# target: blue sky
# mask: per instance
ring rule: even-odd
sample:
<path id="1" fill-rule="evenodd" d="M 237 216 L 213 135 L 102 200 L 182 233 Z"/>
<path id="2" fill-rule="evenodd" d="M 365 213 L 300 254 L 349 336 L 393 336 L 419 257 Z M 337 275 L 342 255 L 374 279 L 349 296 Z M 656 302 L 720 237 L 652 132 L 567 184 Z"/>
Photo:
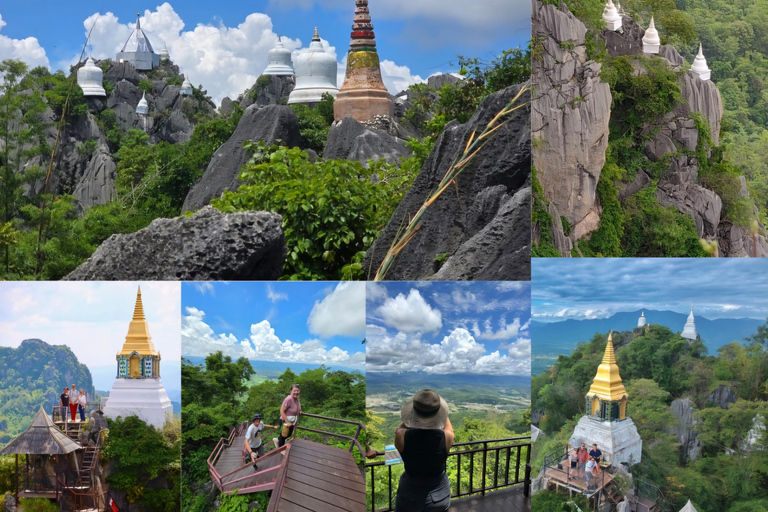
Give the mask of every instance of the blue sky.
<path id="1" fill-rule="evenodd" d="M 725 318 L 748 318 L 765 319 L 768 315 L 768 261 L 760 258 L 684 259 L 661 258 L 649 259 L 534 259 L 532 261 L 532 305 L 534 321 L 551 322 L 572 319 L 607 318 L 617 312 L 643 309 L 668 310 L 688 315 L 692 304 L 696 314 L 710 319 Z"/>
<path id="2" fill-rule="evenodd" d="M 188 73 L 195 84 L 202 84 L 218 103 L 224 95 L 235 96 L 253 83 L 266 66 L 267 53 L 279 35 L 287 39 L 285 45 L 294 50 L 308 47 L 315 25 L 331 51 L 335 53 L 343 74 L 355 4 L 353 0 L 278 0 L 255 2 L 203 2 L 199 1 L 142 3 L 130 0 L 118 3 L 75 1 L 66 2 L 3 2 L 0 6 L 0 58 L 21 58 L 33 64 L 48 65 L 55 69 L 70 65 L 79 55 L 85 39 L 85 26 L 90 27 L 97 12 L 102 15 L 92 37 L 92 51 L 95 58 L 112 56 L 127 37 L 138 13 L 142 13 L 142 24 L 157 52 L 167 41 L 172 60 Z M 436 73 L 454 71 L 449 65 L 457 54 L 491 60 L 504 49 L 525 45 L 530 38 L 530 2 L 526 0 L 475 0 L 469 5 L 462 0 L 371 0 L 369 4 L 386 83 L 393 92 Z"/>
<path id="3" fill-rule="evenodd" d="M 182 355 L 187 356 L 205 356 L 218 350 L 236 358 L 242 356 L 252 360 L 322 364 L 364 369 L 364 347 L 361 342 L 365 335 L 365 283 L 291 282 L 263 283 L 259 282 L 235 283 L 182 283 Z"/>
<path id="4" fill-rule="evenodd" d="M 530 375 L 530 284 L 521 282 L 388 282 L 384 283 L 368 283 L 366 312 L 367 354 L 367 371 L 384 371 L 388 372 L 417 371 L 440 374 L 453 374 L 457 373 Z"/>

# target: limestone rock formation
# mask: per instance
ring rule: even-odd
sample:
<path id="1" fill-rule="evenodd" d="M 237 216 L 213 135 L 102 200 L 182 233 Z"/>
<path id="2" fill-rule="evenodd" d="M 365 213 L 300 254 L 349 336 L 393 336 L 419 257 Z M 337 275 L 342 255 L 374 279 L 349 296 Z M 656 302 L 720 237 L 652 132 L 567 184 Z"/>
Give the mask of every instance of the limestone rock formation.
<path id="1" fill-rule="evenodd" d="M 719 385 L 709 396 L 707 400 L 710 402 L 714 402 L 718 404 L 722 409 L 726 409 L 731 403 L 735 403 L 738 399 L 738 397 L 734 391 L 729 387 L 725 385 Z"/>
<path id="2" fill-rule="evenodd" d="M 555 217 L 564 216 L 574 228 L 584 220 L 597 204 L 596 188 L 605 159 L 605 152 L 608 142 L 608 126 L 610 115 L 611 96 L 608 84 L 602 83 L 599 78 L 600 64 L 587 60 L 585 42 L 586 27 L 566 9 L 562 11 L 553 6 L 534 0 L 532 24 L 534 37 L 539 41 L 533 62 L 533 83 L 536 94 L 532 102 L 532 121 L 533 155 L 539 181 L 544 193 L 544 199 L 554 206 Z M 597 227 L 589 219 L 579 230 L 584 234 Z"/>
<path id="3" fill-rule="evenodd" d="M 148 227 L 133 234 L 113 235 L 102 244 L 88 260 L 63 279 L 67 280 L 275 280 L 281 276 L 286 252 L 282 227 L 282 216 L 267 212 L 249 212 L 224 214 L 209 206 L 190 217 L 183 216 L 173 219 L 156 219 Z"/>
<path id="4" fill-rule="evenodd" d="M 301 142 L 298 120 L 290 107 L 274 105 L 263 107 L 251 105 L 243 114 L 235 131 L 228 141 L 217 150 L 200 181 L 191 189 L 185 200 L 182 210 L 183 212 L 196 210 L 208 204 L 211 199 L 219 197 L 226 190 L 236 190 L 241 183 L 237 178 L 243 165 L 247 163 L 250 157 L 243 148 L 243 141 L 263 141 L 270 145 L 279 139 L 283 145 L 291 147 L 299 146 Z"/>
<path id="5" fill-rule="evenodd" d="M 689 213 L 694 219 L 698 235 L 702 238 L 706 237 L 711 239 L 715 236 L 720 219 L 720 215 L 722 208 L 722 200 L 716 193 L 696 184 L 698 174 L 696 164 L 690 157 L 682 156 L 673 159 L 670 165 L 673 170 L 671 177 L 667 180 L 660 180 L 656 192 L 656 198 L 662 206 L 673 206 L 682 212 Z"/>
<path id="6" fill-rule="evenodd" d="M 508 280 L 529 280 L 530 273 L 530 110 L 522 107 L 510 115 L 507 123 L 498 131 L 457 178 L 458 196 L 454 188 L 447 190 L 430 207 L 423 217 L 420 229 L 399 255 L 385 278 L 393 280 L 465 279 Z M 443 178 L 456 157 L 462 153 L 473 130 L 482 131 L 495 115 L 505 107 L 521 88 L 520 84 L 492 94 L 484 100 L 472 118 L 464 126 L 454 122 L 447 125 L 409 191 L 401 202 L 384 230 L 366 255 L 362 268 L 373 268 L 369 278 L 373 278 L 401 225 L 414 215 Z M 521 104 L 529 101 L 531 95 L 526 91 L 518 100 Z M 445 260 L 442 268 L 438 268 L 441 260 Z"/>
<path id="7" fill-rule="evenodd" d="M 645 31 L 628 16 L 622 16 L 622 28 L 621 32 L 608 30 L 604 30 L 600 33 L 600 37 L 605 41 L 606 49 L 611 56 L 630 55 L 642 53 L 642 39 Z"/>
<path id="8" fill-rule="evenodd" d="M 696 422 L 693 417 L 695 410 L 693 403 L 689 398 L 677 399 L 672 402 L 670 406 L 671 412 L 680 420 L 680 425 L 671 429 L 682 446 L 684 458 L 691 460 L 696 460 L 701 450 L 701 443 L 697 438 L 694 427 Z"/>
<path id="9" fill-rule="evenodd" d="M 340 159 L 355 160 L 365 164 L 371 159 L 377 160 L 382 158 L 391 163 L 396 163 L 401 158 L 408 158 L 410 152 L 403 140 L 392 135 L 383 130 L 369 128 L 349 116 L 340 121 L 334 122 L 329 132 L 328 139 L 323 155 L 325 159 Z"/>

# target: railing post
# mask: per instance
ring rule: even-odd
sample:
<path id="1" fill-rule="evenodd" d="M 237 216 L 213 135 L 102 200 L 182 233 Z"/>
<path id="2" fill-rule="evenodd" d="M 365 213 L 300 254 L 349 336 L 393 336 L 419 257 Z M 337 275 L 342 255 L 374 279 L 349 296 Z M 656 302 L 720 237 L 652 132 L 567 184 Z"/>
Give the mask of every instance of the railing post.
<path id="1" fill-rule="evenodd" d="M 486 483 L 487 461 L 487 442 L 483 442 L 483 449 L 482 472 L 482 476 L 481 495 L 484 496 L 485 494 Z"/>
<path id="2" fill-rule="evenodd" d="M 504 483 L 507 484 L 509 483 L 509 471 L 511 452 L 511 446 L 508 446 L 507 449 L 506 466 Z"/>
<path id="3" fill-rule="evenodd" d="M 461 497 L 461 454 L 457 454 L 457 497 Z"/>
<path id="4" fill-rule="evenodd" d="M 374 470 L 375 466 L 371 466 L 371 489 L 372 507 L 371 512 L 375 512 L 376 508 L 375 505 L 375 485 Z"/>
<path id="5" fill-rule="evenodd" d="M 531 465 L 532 464 L 528 463 L 526 464 L 525 473 L 524 492 L 524 496 L 527 497 L 530 495 L 530 483 Z"/>
<path id="6" fill-rule="evenodd" d="M 495 451 L 495 459 L 494 480 L 494 487 L 495 489 L 498 485 L 498 479 L 499 463 L 499 459 L 501 448 L 497 448 Z"/>
<path id="7" fill-rule="evenodd" d="M 519 482 L 519 478 L 520 460 L 522 445 L 517 446 L 516 468 L 515 477 L 515 482 Z"/>
<path id="8" fill-rule="evenodd" d="M 470 452 L 470 465 L 469 486 L 469 491 L 471 494 L 474 490 L 473 482 L 474 464 L 474 452 Z"/>
<path id="9" fill-rule="evenodd" d="M 390 511 L 393 510 L 392 503 L 392 464 L 386 467 L 388 467 L 388 480 L 389 484 L 388 493 L 389 503 L 388 501 Z"/>

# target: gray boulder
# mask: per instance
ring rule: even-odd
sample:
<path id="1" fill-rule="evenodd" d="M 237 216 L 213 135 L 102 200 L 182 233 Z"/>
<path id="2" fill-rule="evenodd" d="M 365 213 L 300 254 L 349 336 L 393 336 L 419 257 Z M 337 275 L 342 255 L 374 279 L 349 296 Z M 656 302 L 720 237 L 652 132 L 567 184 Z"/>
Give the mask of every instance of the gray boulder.
<path id="1" fill-rule="evenodd" d="M 106 203 L 112 200 L 116 197 L 116 189 L 115 184 L 116 172 L 116 165 L 111 156 L 106 146 L 100 146 L 93 155 L 82 177 L 78 180 L 73 194 L 85 208 Z"/>
<path id="2" fill-rule="evenodd" d="M 671 429 L 671 433 L 674 433 L 678 441 L 682 446 L 683 458 L 687 460 L 696 460 L 701 450 L 701 443 L 697 438 L 695 430 L 696 420 L 692 417 L 695 410 L 693 403 L 689 398 L 677 399 L 672 402 L 670 406 L 671 411 L 679 420 L 680 424 Z"/>
<path id="3" fill-rule="evenodd" d="M 141 77 L 131 62 L 115 62 L 110 67 L 105 76 L 106 80 L 111 83 L 116 84 L 122 80 L 125 80 L 137 86 L 141 79 Z"/>
<path id="4" fill-rule="evenodd" d="M 521 108 L 507 116 L 507 122 L 491 137 L 483 148 L 456 178 L 457 193 L 452 186 L 433 202 L 422 218 L 420 228 L 396 259 L 385 277 L 389 280 L 469 279 L 530 280 L 530 109 Z M 491 120 L 507 105 L 520 89 L 519 84 L 493 94 L 486 98 L 470 120 L 464 126 L 454 122 L 447 125 L 409 191 L 399 205 L 386 227 L 366 254 L 362 268 L 372 269 L 368 278 L 373 278 L 401 226 L 417 212 L 442 180 L 449 168 L 463 152 L 472 131 L 481 132 Z M 517 100 L 523 105 L 531 99 L 527 91 Z M 445 261 L 442 268 L 436 268 L 440 260 Z"/>
<path id="5" fill-rule="evenodd" d="M 219 197 L 225 190 L 235 190 L 242 184 L 237 178 L 243 165 L 247 163 L 250 157 L 243 147 L 243 141 L 263 141 L 268 144 L 273 144 L 279 139 L 284 146 L 296 147 L 301 144 L 298 119 L 289 107 L 274 105 L 263 107 L 252 105 L 244 113 L 230 139 L 216 151 L 202 178 L 192 189 L 186 197 L 182 210 L 183 212 L 196 210 L 208 204 L 211 199 Z"/>
<path id="6" fill-rule="evenodd" d="M 667 60 L 674 67 L 681 67 L 685 64 L 685 60 L 673 46 L 669 45 L 661 45 L 659 51 L 659 55 Z"/>
<path id="7" fill-rule="evenodd" d="M 689 213 L 694 219 L 699 238 L 715 236 L 720 222 L 720 214 L 723 206 L 721 198 L 714 192 L 696 184 L 698 174 L 695 162 L 691 162 L 688 157 L 682 156 L 673 159 L 670 164 L 674 172 L 668 180 L 659 180 L 656 197 L 660 204 L 664 206 L 673 206 L 683 213 Z"/>
<path id="8" fill-rule="evenodd" d="M 255 98 L 255 103 L 262 106 L 271 105 L 284 104 L 295 87 L 295 78 L 292 76 L 283 76 L 269 75 L 269 83 L 260 89 Z M 257 84 L 251 90 L 259 87 Z"/>
<path id="9" fill-rule="evenodd" d="M 141 99 L 143 94 L 141 90 L 133 84 L 127 81 L 121 81 L 116 84 L 114 89 L 107 102 L 107 108 L 112 109 L 121 104 L 126 104 L 135 109 Z"/>
<path id="10" fill-rule="evenodd" d="M 160 140 L 172 143 L 183 143 L 189 141 L 194 130 L 194 126 L 189 121 L 180 110 L 174 110 L 166 121 L 162 125 L 158 127 L 155 133 L 156 137 Z"/>
<path id="11" fill-rule="evenodd" d="M 346 118 L 333 124 L 329 132 L 328 139 L 323 155 L 325 159 L 343 159 L 357 161 L 365 164 L 370 160 L 384 159 L 391 163 L 396 163 L 401 158 L 406 158 L 410 155 L 410 151 L 401 139 L 397 138 L 382 130 L 368 128 L 348 115 Z"/>
<path id="12" fill-rule="evenodd" d="M 430 76 L 427 80 L 427 84 L 429 88 L 438 90 L 447 85 L 452 85 L 458 83 L 461 79 L 451 74 L 440 74 L 438 75 Z"/>
<path id="13" fill-rule="evenodd" d="M 135 127 L 138 122 L 138 114 L 136 114 L 134 107 L 127 103 L 121 103 L 114 108 L 117 124 L 123 132 Z"/>
<path id="14" fill-rule="evenodd" d="M 156 219 L 148 227 L 133 234 L 113 235 L 103 243 L 89 259 L 63 279 L 67 280 L 275 280 L 281 276 L 286 251 L 282 229 L 282 216 L 267 212 L 248 212 L 224 214 L 211 207 L 207 207 L 190 217 L 183 216 L 172 219 Z"/>
<path id="15" fill-rule="evenodd" d="M 709 395 L 707 400 L 718 404 L 723 409 L 727 409 L 728 405 L 737 401 L 738 397 L 734 391 L 729 387 L 725 385 L 720 385 Z"/>
<path id="16" fill-rule="evenodd" d="M 600 37 L 605 41 L 607 51 L 612 56 L 632 55 L 642 53 L 642 38 L 645 32 L 630 16 L 622 16 L 622 31 L 620 32 L 605 29 L 600 33 Z"/>

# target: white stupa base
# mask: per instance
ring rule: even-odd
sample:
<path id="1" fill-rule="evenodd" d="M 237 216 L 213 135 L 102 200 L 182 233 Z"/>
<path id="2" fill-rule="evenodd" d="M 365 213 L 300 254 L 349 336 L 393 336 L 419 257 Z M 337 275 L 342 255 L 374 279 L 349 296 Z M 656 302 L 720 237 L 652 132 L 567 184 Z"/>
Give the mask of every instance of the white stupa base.
<path id="1" fill-rule="evenodd" d="M 295 89 L 289 94 L 288 104 L 293 104 L 297 103 L 304 104 L 315 104 L 322 101 L 322 94 L 327 93 L 336 98 L 338 94 L 338 89 L 328 88 L 312 88 L 310 89 Z"/>
<path id="2" fill-rule="evenodd" d="M 652 54 L 658 54 L 660 51 L 660 44 L 645 44 L 644 42 L 643 47 L 643 53 Z"/>
<path id="3" fill-rule="evenodd" d="M 616 422 L 602 422 L 591 419 L 584 415 L 579 421 L 569 442 L 573 446 L 579 446 L 583 441 L 590 451 L 594 442 L 603 453 L 603 460 L 615 464 L 631 462 L 635 464 L 641 462 L 642 446 L 642 441 L 633 422 L 630 418 Z"/>
<path id="4" fill-rule="evenodd" d="M 106 97 L 106 93 L 104 88 L 99 86 L 93 86 L 85 85 L 81 87 L 84 97 Z"/>
<path id="5" fill-rule="evenodd" d="M 712 71 L 708 70 L 705 72 L 700 72 L 692 69 L 691 71 L 697 75 L 701 80 L 710 80 L 711 72 Z"/>
<path id="6" fill-rule="evenodd" d="M 163 427 L 167 419 L 172 418 L 173 413 L 171 402 L 163 385 L 161 378 L 142 379 L 117 378 L 111 390 L 103 411 L 106 417 L 115 419 L 119 416 L 125 418 L 132 415 L 136 415 L 146 423 L 159 429 Z"/>
<path id="7" fill-rule="evenodd" d="M 622 28 L 622 22 L 621 18 L 619 18 L 615 20 L 603 20 L 605 21 L 607 25 L 607 29 L 612 31 L 616 31 Z"/>
<path id="8" fill-rule="evenodd" d="M 293 76 L 295 73 L 294 69 L 286 65 L 276 64 L 271 64 L 271 62 L 262 74 L 262 75 L 279 76 Z"/>

